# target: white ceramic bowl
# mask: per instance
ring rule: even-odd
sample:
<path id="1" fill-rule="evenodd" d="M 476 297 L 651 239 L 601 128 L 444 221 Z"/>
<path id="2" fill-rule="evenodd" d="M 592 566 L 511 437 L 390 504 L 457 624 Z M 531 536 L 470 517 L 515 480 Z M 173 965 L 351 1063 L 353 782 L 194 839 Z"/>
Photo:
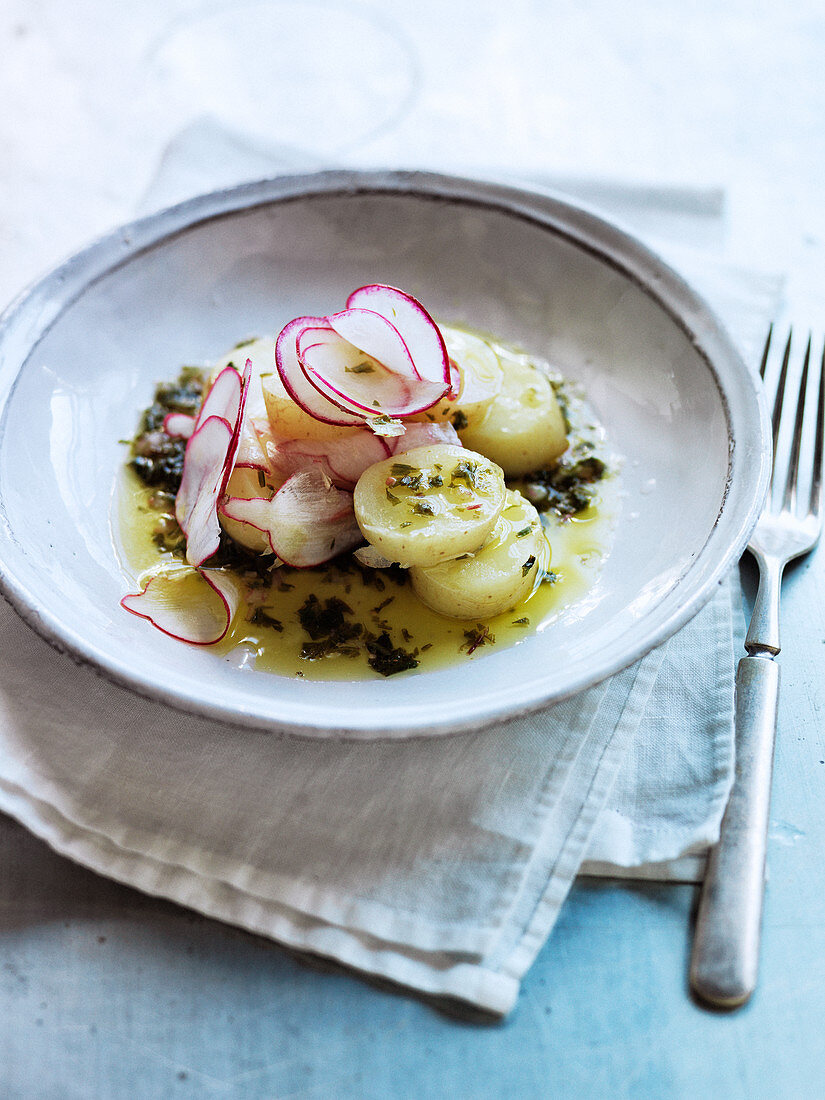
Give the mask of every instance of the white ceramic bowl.
<path id="1" fill-rule="evenodd" d="M 402 736 L 443 733 L 482 725 L 560 699 L 604 679 L 663 641 L 695 614 L 746 545 L 768 482 L 767 422 L 756 383 L 712 314 L 683 281 L 636 241 L 592 214 L 549 195 L 430 174 L 329 172 L 260 182 L 201 197 L 118 230 L 71 259 L 15 302 L 0 320 L 0 580 L 4 593 L 36 631 L 119 682 L 179 707 L 234 722 L 318 736 Z M 600 582 L 585 602 L 551 629 L 456 669 L 364 682 L 310 682 L 234 668 L 211 652 L 174 641 L 121 610 L 118 601 L 131 584 L 121 571 L 110 531 L 110 498 L 124 447 L 157 381 L 175 376 L 183 362 L 209 360 L 249 333 L 275 332 L 294 315 L 331 312 L 358 285 L 375 281 L 398 285 L 420 297 L 437 317 L 470 324 L 532 349 L 583 382 L 616 450 L 624 456 L 625 514 Z"/>

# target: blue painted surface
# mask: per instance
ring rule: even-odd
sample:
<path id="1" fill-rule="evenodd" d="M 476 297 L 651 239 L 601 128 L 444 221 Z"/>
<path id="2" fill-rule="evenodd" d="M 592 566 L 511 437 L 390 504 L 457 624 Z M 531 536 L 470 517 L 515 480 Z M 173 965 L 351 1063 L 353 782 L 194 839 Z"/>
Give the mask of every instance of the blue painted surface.
<path id="1" fill-rule="evenodd" d="M 649 1098 L 653 1100 L 820 1100 L 825 1089 L 825 550 L 791 570 L 784 589 L 782 683 L 761 977 L 753 1002 L 733 1014 L 710 1013 L 693 1004 L 686 989 L 694 887 L 588 882 L 575 886 L 551 938 L 525 979 L 521 1000 L 506 1023 L 487 1025 L 448 1018 L 422 1002 L 300 961 L 270 943 L 111 883 L 58 857 L 9 819 L 0 818 L 0 1100 L 352 1098 Z M 356 23 L 403 45 L 380 71 L 386 83 L 397 69 L 400 99 L 393 127 L 323 127 L 324 116 L 307 115 L 306 135 L 286 126 L 271 140 L 316 142 L 319 160 L 503 170 L 722 187 L 727 195 L 726 259 L 788 275 L 788 297 L 796 317 L 824 324 L 825 206 L 822 202 L 825 24 L 821 0 L 778 2 L 639 0 L 620 5 L 607 0 L 526 0 L 505 6 L 477 0 L 362 0 Z M 199 0 L 147 0 L 129 6 L 82 0 L 68 6 L 9 0 L 0 14 L 0 146 L 13 154 L 0 157 L 0 296 L 4 301 L 31 277 L 111 224 L 128 219 L 172 130 L 204 109 L 193 92 L 184 107 L 172 95 L 145 99 L 151 54 L 171 26 L 186 28 L 191 11 L 229 8 Z M 324 4 L 302 0 L 315 21 Z"/>

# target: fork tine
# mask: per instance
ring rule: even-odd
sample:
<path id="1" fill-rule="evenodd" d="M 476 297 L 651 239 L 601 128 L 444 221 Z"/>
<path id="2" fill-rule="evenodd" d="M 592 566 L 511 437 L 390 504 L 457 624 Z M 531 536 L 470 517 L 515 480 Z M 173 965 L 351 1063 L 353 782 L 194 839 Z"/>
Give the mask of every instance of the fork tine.
<path id="1" fill-rule="evenodd" d="M 773 448 L 772 471 L 772 479 L 775 473 L 777 453 L 784 397 L 792 339 L 792 331 L 790 329 L 783 355 L 780 373 L 776 389 L 772 417 L 772 440 Z"/>
<path id="2" fill-rule="evenodd" d="M 820 365 L 814 452 L 813 471 L 809 503 L 809 513 L 817 517 L 821 514 L 822 506 L 823 456 L 823 442 L 825 435 L 825 344 L 823 350 Z"/>
<path id="3" fill-rule="evenodd" d="M 811 336 L 809 335 L 804 356 L 802 371 L 800 378 L 791 448 L 782 503 L 783 508 L 791 511 L 795 509 L 801 444 L 811 347 Z M 785 364 L 783 362 L 783 383 Z"/>
<path id="4" fill-rule="evenodd" d="M 773 332 L 773 322 L 771 322 L 768 331 L 764 347 L 759 370 L 760 377 L 764 382 L 771 344 Z"/>

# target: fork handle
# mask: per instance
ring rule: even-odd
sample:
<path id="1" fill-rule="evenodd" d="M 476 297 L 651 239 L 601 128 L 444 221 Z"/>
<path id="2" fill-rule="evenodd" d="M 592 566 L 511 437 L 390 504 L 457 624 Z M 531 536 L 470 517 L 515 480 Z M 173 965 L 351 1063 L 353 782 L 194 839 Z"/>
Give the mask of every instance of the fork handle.
<path id="1" fill-rule="evenodd" d="M 766 651 L 774 655 L 780 652 L 780 636 L 779 615 L 780 587 L 784 563 L 776 557 L 765 555 L 752 547 L 752 552 L 756 558 L 759 568 L 760 580 L 745 642 L 745 648 L 749 654 Z"/>
<path id="2" fill-rule="evenodd" d="M 735 1008 L 749 999 L 757 980 L 771 784 L 779 683 L 779 665 L 769 657 L 746 656 L 739 661 L 736 680 L 736 764 L 734 784 L 722 823 L 719 842 L 711 851 L 701 893 L 690 967 L 690 984 L 697 997 L 714 1007 Z"/>

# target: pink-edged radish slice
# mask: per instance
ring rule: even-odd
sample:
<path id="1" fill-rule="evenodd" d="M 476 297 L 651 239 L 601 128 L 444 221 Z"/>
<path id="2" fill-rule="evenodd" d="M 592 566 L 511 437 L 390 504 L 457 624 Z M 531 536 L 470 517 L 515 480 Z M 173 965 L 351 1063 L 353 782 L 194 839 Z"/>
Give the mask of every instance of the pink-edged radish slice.
<path id="1" fill-rule="evenodd" d="M 235 375 L 239 397 L 236 404 L 233 396 L 234 390 L 230 383 L 223 384 L 219 399 L 213 399 L 213 408 L 223 407 L 234 412 L 234 423 L 219 415 L 211 415 L 204 420 L 199 416 L 195 429 L 186 446 L 181 484 L 176 497 L 176 517 L 187 539 L 186 558 L 196 568 L 214 554 L 220 543 L 220 526 L 217 515 L 217 504 L 226 487 L 233 467 L 243 421 L 252 363 L 248 359 L 242 377 L 231 367 L 221 372 L 207 397 L 206 402 L 223 378 Z"/>
<path id="2" fill-rule="evenodd" d="M 172 438 L 179 438 L 186 439 L 190 438 L 194 431 L 196 423 L 195 417 L 185 413 L 173 412 L 167 414 L 164 418 L 162 427 L 164 432 Z"/>
<path id="3" fill-rule="evenodd" d="M 298 406 L 315 419 L 329 424 L 341 426 L 363 426 L 363 415 L 344 410 L 326 397 L 307 379 L 298 357 L 297 342 L 300 333 L 310 326 L 326 326 L 325 318 L 299 317 L 291 321 L 283 328 L 276 341 L 275 356 L 277 370 L 284 387 L 291 398 Z"/>
<path id="4" fill-rule="evenodd" d="M 176 518 L 187 539 L 186 558 L 191 565 L 198 566 L 219 549 L 220 527 L 217 516 L 217 504 L 223 490 L 225 466 L 234 435 L 232 426 L 220 416 L 212 416 L 197 427 L 186 446 L 181 484 L 176 497 Z"/>
<path id="5" fill-rule="evenodd" d="M 328 325 L 349 343 L 375 360 L 394 373 L 408 378 L 420 380 L 421 376 L 418 372 L 403 337 L 392 323 L 380 314 L 368 309 L 352 308 L 328 317 Z"/>
<path id="6" fill-rule="evenodd" d="M 415 298 L 396 288 L 380 284 L 371 284 L 354 290 L 349 296 L 346 304 L 348 309 L 361 308 L 375 312 L 386 318 L 401 334 L 420 378 L 436 382 L 450 382 L 449 360 L 443 337 L 432 317 Z"/>
<path id="7" fill-rule="evenodd" d="M 462 386 L 462 377 L 459 366 L 453 359 L 449 359 L 449 367 L 450 389 L 447 395 L 447 399 L 451 401 L 457 400 Z"/>
<path id="8" fill-rule="evenodd" d="M 393 455 L 400 455 L 417 447 L 436 444 L 447 444 L 457 446 L 463 445 L 452 423 L 448 422 L 407 422 L 404 434 L 390 441 Z"/>
<path id="9" fill-rule="evenodd" d="M 367 429 L 356 433 L 347 440 L 291 440 L 269 447 L 268 456 L 272 468 L 287 477 L 317 463 L 337 486 L 352 489 L 364 470 L 393 453 L 388 444 Z"/>
<path id="10" fill-rule="evenodd" d="M 241 385 L 241 393 L 233 429 L 232 437 L 224 460 L 221 484 L 221 493 L 225 493 L 227 484 L 233 470 L 240 442 L 241 434 L 245 424 L 246 416 L 246 402 L 249 389 L 252 367 L 251 360 L 247 359 L 243 373 L 240 377 Z"/>
<path id="11" fill-rule="evenodd" d="M 354 515 L 351 493 L 337 489 L 317 466 L 292 475 L 270 501 L 264 498 L 249 500 L 230 498 L 222 504 L 222 514 L 238 522 L 250 524 L 266 534 L 273 552 L 286 564 L 303 568 L 320 564 L 360 544 L 364 540 Z"/>
<path id="12" fill-rule="evenodd" d="M 234 426 L 237 419 L 241 401 L 243 387 L 241 375 L 233 366 L 226 366 L 217 376 L 204 398 L 196 423 L 196 428 L 212 416 L 221 417 Z"/>
<path id="13" fill-rule="evenodd" d="M 213 645 L 224 637 L 240 603 L 240 593 L 238 585 L 232 578 L 216 570 L 181 569 L 160 572 L 151 576 L 140 592 L 125 596 L 121 601 L 121 607 L 133 614 L 147 620 L 160 631 L 174 638 L 196 645 Z"/>
<path id="14" fill-rule="evenodd" d="M 366 356 L 331 328 L 314 326 L 302 330 L 298 337 L 297 349 L 299 361 L 307 378 L 322 394 L 345 410 L 367 417 L 383 414 L 395 417 L 417 414 L 437 403 L 448 390 L 448 382 L 435 383 L 397 374 L 370 356 Z"/>

